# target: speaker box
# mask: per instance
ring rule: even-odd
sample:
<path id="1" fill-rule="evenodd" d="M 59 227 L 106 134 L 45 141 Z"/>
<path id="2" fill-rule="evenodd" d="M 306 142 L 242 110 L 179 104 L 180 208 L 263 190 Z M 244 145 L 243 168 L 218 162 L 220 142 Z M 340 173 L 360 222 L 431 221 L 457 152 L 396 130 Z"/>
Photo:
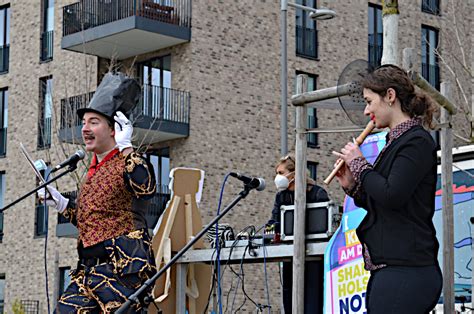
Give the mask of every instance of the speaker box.
<path id="1" fill-rule="evenodd" d="M 329 201 L 328 202 L 310 203 L 306 204 L 306 239 L 327 239 L 334 233 L 337 227 L 334 225 L 335 221 L 333 218 L 333 213 L 337 213 L 338 207 L 333 202 Z M 284 205 L 280 207 L 281 221 L 281 241 L 293 241 L 294 235 L 294 205 Z"/>

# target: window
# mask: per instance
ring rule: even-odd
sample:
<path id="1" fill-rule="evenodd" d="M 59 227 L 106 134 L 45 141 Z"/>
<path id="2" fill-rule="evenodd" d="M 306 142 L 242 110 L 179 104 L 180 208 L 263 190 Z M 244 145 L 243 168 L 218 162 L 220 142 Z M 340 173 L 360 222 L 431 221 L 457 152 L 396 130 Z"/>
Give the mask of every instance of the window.
<path id="1" fill-rule="evenodd" d="M 170 103 L 171 87 L 171 57 L 170 55 L 149 60 L 139 65 L 140 78 L 143 84 L 143 114 L 154 118 L 165 119 L 171 119 Z"/>
<path id="2" fill-rule="evenodd" d="M 317 167 L 318 163 L 310 161 L 307 161 L 307 166 L 309 173 L 310 178 L 316 181 L 317 177 Z"/>
<path id="3" fill-rule="evenodd" d="M 422 0 L 422 11 L 426 13 L 437 15 L 441 14 L 440 13 L 440 5 L 439 0 Z"/>
<path id="4" fill-rule="evenodd" d="M 49 61 L 53 59 L 53 46 L 54 24 L 54 0 L 42 0 L 43 18 L 43 23 L 41 37 L 41 44 L 40 61 Z"/>
<path id="5" fill-rule="evenodd" d="M 70 271 L 71 268 L 69 267 L 60 267 L 59 270 L 59 276 L 60 274 L 59 283 L 58 296 L 61 296 L 69 285 L 71 280 Z"/>
<path id="6" fill-rule="evenodd" d="M 6 155 L 7 141 L 8 107 L 8 89 L 6 88 L 2 88 L 4 89 L 0 89 L 0 157 L 5 157 Z"/>
<path id="7" fill-rule="evenodd" d="M 381 65 L 382 52 L 383 48 L 383 38 L 382 15 L 382 7 L 374 4 L 369 4 L 368 13 L 368 51 L 369 59 L 368 57 L 369 64 L 375 68 Z"/>
<path id="8" fill-rule="evenodd" d="M 307 107 L 307 117 L 308 121 L 307 126 L 309 128 L 318 128 L 317 109 L 315 108 Z M 317 76 L 312 74 L 305 73 L 297 70 L 296 75 L 302 74 L 306 74 L 308 76 L 307 85 L 307 91 L 312 91 L 316 90 Z M 307 133 L 307 139 L 308 147 L 315 148 L 318 146 L 318 133 Z M 295 80 L 295 91 L 296 89 L 296 78 Z"/>
<path id="9" fill-rule="evenodd" d="M 9 5 L 0 7 L 0 73 L 4 73 L 8 72 L 9 68 L 9 48 L 10 40 L 9 36 L 10 22 L 10 9 Z"/>
<path id="10" fill-rule="evenodd" d="M 153 166 L 154 170 L 157 187 L 155 197 L 151 201 L 151 205 L 149 210 L 147 214 L 147 223 L 149 228 L 153 228 L 165 208 L 166 204 L 170 198 L 169 183 L 170 167 L 169 148 L 163 148 L 163 149 L 147 152 L 146 157 Z"/>
<path id="11" fill-rule="evenodd" d="M 6 186 L 5 181 L 5 172 L 0 172 L 0 208 L 3 208 L 4 204 L 4 198 Z M 4 231 L 3 233 L 4 227 L 4 215 L 2 211 L 0 214 L 0 243 L 3 239 Z M 0 312 L 1 314 L 1 310 Z"/>
<path id="12" fill-rule="evenodd" d="M 437 52 L 438 42 L 438 30 L 430 26 L 422 25 L 422 50 L 421 54 L 422 58 L 422 76 L 434 87 L 439 90 L 440 86 L 440 74 L 439 69 Z"/>
<path id="13" fill-rule="evenodd" d="M 317 47 L 317 35 L 316 22 L 309 17 L 306 11 L 300 9 L 296 9 L 296 55 L 298 56 L 316 59 L 318 58 Z M 296 3 L 307 7 L 316 8 L 316 0 L 297 0 Z"/>
<path id="14" fill-rule="evenodd" d="M 35 216 L 35 236 L 40 237 L 45 236 L 47 232 L 48 222 L 48 216 L 49 212 L 48 207 L 38 201 L 36 205 Z"/>
<path id="15" fill-rule="evenodd" d="M 4 296 L 5 290 L 4 292 L 5 286 L 5 274 L 0 274 L 0 314 L 3 314 L 4 312 Z"/>
<path id="16" fill-rule="evenodd" d="M 39 110 L 38 131 L 38 135 L 37 148 L 42 149 L 51 148 L 52 120 L 52 111 L 53 107 L 52 100 L 52 88 L 53 80 L 51 76 L 43 78 L 40 79 L 40 99 Z"/>

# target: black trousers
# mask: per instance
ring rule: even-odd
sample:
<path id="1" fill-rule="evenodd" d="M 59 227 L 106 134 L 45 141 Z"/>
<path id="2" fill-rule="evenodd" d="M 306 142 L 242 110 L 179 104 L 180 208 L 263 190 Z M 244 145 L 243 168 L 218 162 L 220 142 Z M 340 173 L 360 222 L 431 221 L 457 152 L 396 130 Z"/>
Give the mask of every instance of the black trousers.
<path id="1" fill-rule="evenodd" d="M 399 266 L 388 266 L 372 272 L 368 283 L 366 298 L 367 314 L 388 314 L 392 313 L 419 314 L 429 313 L 435 306 L 440 296 L 442 288 L 442 275 L 438 264 L 430 266 L 415 267 Z"/>
<path id="2" fill-rule="evenodd" d="M 305 281 L 304 288 L 305 286 L 304 307 L 304 313 L 315 314 L 323 313 L 324 267 L 324 261 L 309 261 L 305 263 Z M 292 262 L 283 262 L 283 273 L 282 277 L 283 285 L 283 302 L 285 314 L 292 314 Z"/>

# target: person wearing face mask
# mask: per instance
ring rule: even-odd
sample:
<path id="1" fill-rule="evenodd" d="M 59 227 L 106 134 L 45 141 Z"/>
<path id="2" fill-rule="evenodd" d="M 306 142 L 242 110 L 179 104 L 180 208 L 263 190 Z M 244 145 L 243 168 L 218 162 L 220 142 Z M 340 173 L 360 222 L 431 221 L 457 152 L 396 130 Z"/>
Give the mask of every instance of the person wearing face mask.
<path id="1" fill-rule="evenodd" d="M 436 237 L 436 231 L 432 220 L 435 208 L 435 196 L 437 181 L 437 154 L 436 145 L 427 129 L 433 126 L 433 117 L 437 109 L 432 100 L 423 93 L 416 91 L 414 85 L 404 70 L 394 65 L 384 65 L 371 73 L 362 80 L 363 94 L 367 103 L 364 113 L 372 117 L 377 128 L 389 128 L 386 143 L 373 165 L 364 158 L 358 146 L 350 141 L 341 151 L 333 153 L 345 162 L 345 166 L 336 174 L 336 178 L 347 194 L 352 196 L 356 205 L 367 210 L 367 214 L 357 229 L 357 236 L 362 244 L 365 267 L 371 274 L 367 287 L 366 300 L 367 313 L 373 314 L 384 313 L 429 313 L 434 307 L 439 299 L 442 287 L 442 276 L 438 261 L 439 244 Z"/>
<path id="2" fill-rule="evenodd" d="M 276 174 L 274 182 L 278 191 L 276 195 L 271 218 L 267 224 L 272 225 L 276 233 L 280 233 L 280 209 L 282 205 L 294 205 L 295 199 L 295 184 L 294 180 L 295 166 L 295 159 L 291 154 L 280 159 L 275 168 Z M 324 266 L 322 261 L 307 261 L 305 264 L 305 313 L 317 314 L 318 313 L 323 313 Z M 286 314 L 292 313 L 292 262 L 283 262 L 283 272 L 282 276 L 283 286 L 283 301 L 284 309 Z M 311 178 L 307 178 L 307 184 L 306 203 L 315 203 L 329 201 L 328 193 L 321 187 L 317 185 Z"/>

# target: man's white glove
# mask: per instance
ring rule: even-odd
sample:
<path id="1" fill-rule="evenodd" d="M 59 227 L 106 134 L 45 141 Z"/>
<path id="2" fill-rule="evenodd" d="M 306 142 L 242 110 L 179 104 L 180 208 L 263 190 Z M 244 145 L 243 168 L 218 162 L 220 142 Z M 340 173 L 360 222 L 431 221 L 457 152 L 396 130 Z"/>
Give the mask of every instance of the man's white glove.
<path id="1" fill-rule="evenodd" d="M 69 200 L 60 194 L 54 187 L 48 186 L 47 189 L 48 191 L 46 196 L 46 192 L 44 187 L 36 192 L 39 198 L 41 203 L 46 203 L 47 207 L 48 206 L 54 207 L 59 213 L 62 213 L 66 208 L 68 204 Z"/>
<path id="2" fill-rule="evenodd" d="M 133 128 L 131 121 L 127 119 L 127 118 L 121 111 L 117 111 L 114 117 L 115 122 L 114 126 L 115 132 L 115 140 L 120 152 L 127 148 L 132 147 L 131 138 L 132 138 Z"/>

